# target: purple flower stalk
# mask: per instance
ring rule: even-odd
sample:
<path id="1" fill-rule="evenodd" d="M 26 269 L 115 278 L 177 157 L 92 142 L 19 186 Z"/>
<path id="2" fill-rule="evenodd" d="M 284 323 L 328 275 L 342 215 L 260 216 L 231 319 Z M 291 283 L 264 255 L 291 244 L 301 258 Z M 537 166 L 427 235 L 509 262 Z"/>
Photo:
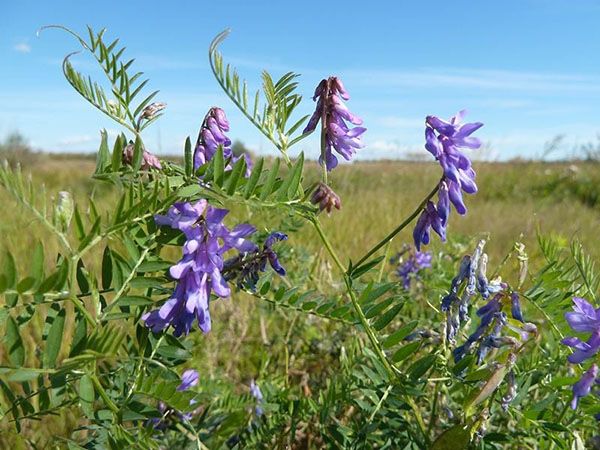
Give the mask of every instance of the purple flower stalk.
<path id="1" fill-rule="evenodd" d="M 229 131 L 230 127 L 224 111 L 220 108 L 212 106 L 209 110 L 204 119 L 200 129 L 195 148 L 193 157 L 194 163 L 194 170 L 209 162 L 214 156 L 220 145 L 222 149 L 225 161 L 230 160 L 232 164 L 228 164 L 225 170 L 231 170 L 234 163 L 241 158 L 244 158 L 246 163 L 246 177 L 250 175 L 253 164 L 249 156 L 246 154 L 236 157 L 231 150 L 231 140 L 224 134 Z"/>
<path id="2" fill-rule="evenodd" d="M 223 298 L 230 296 L 230 288 L 222 274 L 224 253 L 233 249 L 243 253 L 255 251 L 257 246 L 245 238 L 255 232 L 255 228 L 248 224 L 240 224 L 230 231 L 222 222 L 229 210 L 216 208 L 209 205 L 206 200 L 202 199 L 194 204 L 186 203 L 176 203 L 169 210 L 167 214 L 154 216 L 157 224 L 181 230 L 187 239 L 183 247 L 183 257 L 178 263 L 170 268 L 170 276 L 177 281 L 177 285 L 170 299 L 159 309 L 145 314 L 142 318 L 147 326 L 154 332 L 159 332 L 173 325 L 175 337 L 190 332 L 193 322 L 197 319 L 200 329 L 207 334 L 211 328 L 209 305 L 211 293 Z"/>
<path id="3" fill-rule="evenodd" d="M 591 389 L 597 381 L 598 371 L 598 366 L 594 364 L 584 373 L 579 381 L 573 385 L 573 398 L 571 402 L 571 407 L 574 411 L 578 405 L 579 399 L 586 396 L 590 393 Z"/>
<path id="4" fill-rule="evenodd" d="M 308 133 L 314 131 L 320 120 L 323 128 L 323 138 L 324 152 L 319 159 L 320 164 L 325 166 L 329 172 L 338 165 L 338 159 L 332 152 L 332 148 L 346 160 L 350 160 L 358 148 L 362 148 L 361 136 L 367 129 L 359 126 L 351 128 L 346 122 L 356 125 L 362 125 L 362 119 L 350 112 L 342 100 L 346 101 L 350 98 L 340 79 L 336 77 L 330 77 L 327 79 L 323 79 L 316 88 L 313 100 L 317 102 L 316 109 L 302 133 Z"/>
<path id="5" fill-rule="evenodd" d="M 417 251 L 415 252 L 411 252 L 407 258 L 403 259 L 401 256 L 398 258 L 400 263 L 396 270 L 396 274 L 402 279 L 404 289 L 409 290 L 412 279 L 419 279 L 418 273 L 424 269 L 431 267 L 432 254 L 429 252 L 423 252 Z"/>
<path id="6" fill-rule="evenodd" d="M 471 166 L 471 161 L 460 149 L 465 148 L 475 149 L 481 146 L 479 139 L 469 136 L 483 125 L 482 123 L 472 123 L 460 124 L 465 111 L 461 111 L 447 122 L 435 116 L 427 116 L 425 134 L 426 142 L 425 147 L 440 163 L 445 174 L 439 184 L 437 205 L 434 206 L 432 202 L 428 202 L 416 225 L 414 234 L 415 244 L 419 250 L 421 244 L 427 244 L 429 240 L 429 227 L 433 227 L 440 236 L 444 242 L 451 203 L 460 215 L 466 214 L 467 210 L 463 200 L 462 193 L 473 194 L 477 192 L 477 186 L 475 182 L 475 173 Z"/>

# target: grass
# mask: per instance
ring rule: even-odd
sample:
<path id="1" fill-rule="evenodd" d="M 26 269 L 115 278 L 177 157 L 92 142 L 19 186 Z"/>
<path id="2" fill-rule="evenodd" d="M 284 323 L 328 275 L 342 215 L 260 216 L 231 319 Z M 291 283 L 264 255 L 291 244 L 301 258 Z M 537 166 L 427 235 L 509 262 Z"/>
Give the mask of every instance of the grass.
<path id="1" fill-rule="evenodd" d="M 469 210 L 465 218 L 452 213 L 448 232 L 452 239 L 468 239 L 486 234 L 490 239 L 487 250 L 494 265 L 498 264 L 516 241 L 524 242 L 534 265 L 537 258 L 536 230 L 562 237 L 566 241 L 576 236 L 595 260 L 600 259 L 600 248 L 595 243 L 600 217 L 600 172 L 594 163 L 559 163 L 515 162 L 511 163 L 477 163 L 479 193 L 466 199 Z M 241 384 L 283 357 L 269 350 L 275 348 L 284 350 L 287 365 L 286 376 L 299 382 L 309 373 L 314 377 L 327 372 L 327 362 L 310 357 L 310 349 L 302 347 L 312 340 L 335 339 L 336 333 L 344 332 L 337 325 L 297 314 L 284 314 L 281 310 L 261 307 L 248 296 L 236 296 L 230 301 L 221 301 L 212 308 L 216 329 L 206 337 L 194 332 L 194 360 L 190 364 L 199 369 L 205 378 L 220 378 Z M 441 169 L 434 163 L 372 162 L 342 166 L 332 174 L 333 187 L 342 199 L 343 209 L 321 219 L 325 229 L 343 260 L 356 259 L 410 214 L 439 178 Z M 95 164 L 88 158 L 53 158 L 46 155 L 34 159 L 26 167 L 38 184 L 44 183 L 49 197 L 61 190 L 71 191 L 83 210 L 87 207 L 86 196 L 93 195 L 104 209 L 111 208 L 112 195 L 108 186 L 89 179 Z M 4 191 L 0 189 L 0 201 L 4 206 L 5 216 L 0 222 L 0 249 L 9 249 L 15 257 L 20 273 L 27 272 L 30 253 L 36 240 L 43 240 L 48 267 L 52 264 L 59 247 L 57 243 L 47 240 L 45 230 Z M 317 278 L 327 280 L 333 270 L 311 227 L 304 226 L 290 238 L 292 251 L 283 262 L 292 266 L 294 258 L 312 258 Z M 43 444 L 50 428 L 58 435 L 67 435 L 77 424 L 76 416 L 47 418 L 40 424 L 34 424 L 23 432 Z M 260 214 L 250 217 L 245 208 L 236 208 L 229 224 L 237 220 L 267 225 L 267 217 Z M 40 338 L 43 316 L 32 321 L 27 343 L 32 349 Z M 410 242 L 412 227 L 395 237 L 391 251 L 399 250 L 403 243 Z M 86 263 L 92 270 L 98 262 L 100 254 L 90 254 Z M 318 176 L 318 167 L 309 165 L 309 178 Z M 443 245 L 435 236 L 431 248 L 434 252 Z M 298 326 L 298 317 L 303 317 L 302 326 Z M 14 443 L 0 439 L 0 444 Z M 0 361 L 5 359 L 0 348 Z"/>

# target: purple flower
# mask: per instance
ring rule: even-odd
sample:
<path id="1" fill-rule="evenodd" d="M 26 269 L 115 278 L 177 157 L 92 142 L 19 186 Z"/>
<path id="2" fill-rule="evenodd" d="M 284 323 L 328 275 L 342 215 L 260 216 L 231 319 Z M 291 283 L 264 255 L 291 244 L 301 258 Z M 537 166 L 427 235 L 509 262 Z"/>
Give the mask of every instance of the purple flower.
<path id="1" fill-rule="evenodd" d="M 565 318 L 572 329 L 577 332 L 592 332 L 600 328 L 600 308 L 596 309 L 584 299 L 579 297 L 573 297 L 573 312 L 569 312 L 565 314 Z"/>
<path id="2" fill-rule="evenodd" d="M 250 388 L 250 392 L 253 397 L 255 398 L 257 404 L 255 407 L 255 413 L 257 417 L 259 417 L 263 415 L 264 411 L 261 406 L 263 402 L 263 395 L 259 387 L 255 382 L 255 380 L 251 380 Z"/>
<path id="3" fill-rule="evenodd" d="M 329 77 L 327 80 L 323 79 L 316 88 L 313 100 L 318 99 L 316 109 L 302 133 L 308 133 L 314 131 L 319 121 L 322 122 L 325 144 L 325 155 L 321 155 L 319 161 L 322 166 L 324 163 L 329 172 L 338 165 L 338 159 L 332 152 L 332 148 L 346 160 L 350 160 L 358 148 L 362 148 L 361 136 L 367 129 L 359 126 L 351 128 L 346 122 L 356 125 L 362 125 L 362 119 L 350 112 L 342 101 L 350 98 L 340 79 L 336 77 Z"/>
<path id="4" fill-rule="evenodd" d="M 253 163 L 248 155 L 234 156 L 231 149 L 231 140 L 224 134 L 229 131 L 229 123 L 223 110 L 217 107 L 211 107 L 204 119 L 200 129 L 195 148 L 193 157 L 195 170 L 210 161 L 214 156 L 219 146 L 222 147 L 223 154 L 225 161 L 230 160 L 231 163 L 226 166 L 225 170 L 231 170 L 233 164 L 241 158 L 244 158 L 246 163 L 246 177 L 250 175 Z"/>
<path id="5" fill-rule="evenodd" d="M 418 278 L 418 273 L 423 269 L 431 267 L 432 256 L 430 252 L 423 252 L 418 251 L 414 252 L 411 252 L 407 258 L 403 260 L 400 258 L 400 263 L 395 273 L 403 280 L 403 285 L 406 290 L 410 289 L 411 280 L 414 278 Z"/>
<path id="6" fill-rule="evenodd" d="M 199 379 L 199 375 L 197 371 L 193 369 L 189 369 L 184 371 L 181 377 L 182 380 L 180 385 L 177 387 L 177 391 L 185 391 L 197 385 Z"/>
<path id="7" fill-rule="evenodd" d="M 484 124 L 478 123 L 460 124 L 465 111 L 461 111 L 447 122 L 435 116 L 427 116 L 425 134 L 426 141 L 425 147 L 440 163 L 444 172 L 444 176 L 439 184 L 437 206 L 429 211 L 426 218 L 422 216 L 415 229 L 415 233 L 420 236 L 420 240 L 414 239 L 418 249 L 420 243 L 427 244 L 429 240 L 429 233 L 422 233 L 428 223 L 432 226 L 437 225 L 441 232 L 434 227 L 444 242 L 445 236 L 445 230 L 450 212 L 450 204 L 454 205 L 457 212 L 462 215 L 466 214 L 467 210 L 463 200 L 462 193 L 473 194 L 477 192 L 477 186 L 475 182 L 475 173 L 471 166 L 471 162 L 467 156 L 460 151 L 461 148 L 478 148 L 482 145 L 479 139 L 469 136 Z"/>
<path id="8" fill-rule="evenodd" d="M 155 219 L 158 225 L 166 225 L 182 231 L 187 239 L 183 247 L 183 257 L 178 263 L 170 268 L 170 276 L 178 282 L 170 299 L 159 309 L 146 314 L 142 318 L 147 326 L 154 332 L 159 332 L 170 326 L 174 328 L 175 337 L 189 333 L 196 318 L 200 328 L 206 334 L 211 328 L 209 305 L 211 293 L 223 298 L 230 296 L 230 289 L 221 272 L 224 264 L 223 255 L 228 251 L 234 249 L 244 253 L 256 250 L 256 245 L 245 238 L 255 232 L 255 228 L 248 224 L 240 224 L 230 231 L 222 222 L 229 210 L 211 207 L 205 200 L 201 199 L 194 204 L 186 203 L 178 203 L 172 206 L 166 215 L 157 215 Z"/>
<path id="9" fill-rule="evenodd" d="M 511 296 L 511 313 L 513 318 L 522 322 L 524 322 L 521 309 L 520 300 L 518 293 L 512 291 Z"/>
<path id="10" fill-rule="evenodd" d="M 569 312 L 564 315 L 566 319 L 572 329 L 577 332 L 591 332 L 591 334 L 586 342 L 576 337 L 567 337 L 560 342 L 574 349 L 574 352 L 567 358 L 569 362 L 576 364 L 580 363 L 596 354 L 600 349 L 600 309 L 595 309 L 592 305 L 582 298 L 573 297 L 573 312 Z"/>
<path id="11" fill-rule="evenodd" d="M 573 385 L 573 398 L 571 402 L 571 407 L 574 411 L 577 407 L 580 398 L 587 396 L 590 392 L 592 387 L 595 383 L 598 375 L 598 366 L 594 364 L 584 373 L 579 381 Z"/>
<path id="12" fill-rule="evenodd" d="M 417 251 L 420 251 L 421 244 L 427 245 L 430 240 L 430 228 L 433 228 L 435 232 L 439 235 L 442 241 L 446 241 L 446 227 L 441 218 L 435 205 L 430 201 L 429 201 L 421 214 L 414 229 L 413 234 L 414 243 Z"/>

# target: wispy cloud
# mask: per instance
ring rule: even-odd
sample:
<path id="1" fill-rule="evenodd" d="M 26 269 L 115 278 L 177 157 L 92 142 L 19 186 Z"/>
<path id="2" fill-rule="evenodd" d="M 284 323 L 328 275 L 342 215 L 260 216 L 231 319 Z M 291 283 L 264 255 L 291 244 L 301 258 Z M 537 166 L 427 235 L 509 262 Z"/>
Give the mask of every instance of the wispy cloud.
<path id="1" fill-rule="evenodd" d="M 553 91 L 572 92 L 600 92 L 600 76 L 542 72 L 532 72 L 486 69 L 428 68 L 404 70 L 400 69 L 384 69 L 354 70 L 340 71 L 347 79 L 351 79 L 354 85 L 405 88 L 424 88 L 457 87 L 481 90 L 500 91 L 541 92 Z"/>
<path id="2" fill-rule="evenodd" d="M 22 41 L 20 42 L 19 42 L 13 46 L 13 50 L 19 53 L 26 54 L 30 53 L 31 52 L 31 48 L 30 44 L 26 41 Z"/>

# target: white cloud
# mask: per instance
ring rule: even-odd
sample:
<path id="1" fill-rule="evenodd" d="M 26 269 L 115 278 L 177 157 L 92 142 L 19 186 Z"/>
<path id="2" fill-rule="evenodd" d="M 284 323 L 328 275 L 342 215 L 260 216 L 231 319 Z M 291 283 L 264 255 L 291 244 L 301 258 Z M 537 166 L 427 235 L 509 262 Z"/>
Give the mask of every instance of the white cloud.
<path id="1" fill-rule="evenodd" d="M 62 139 L 57 143 L 61 147 L 70 147 L 77 146 L 90 143 L 98 139 L 88 135 L 80 135 L 76 136 L 69 136 Z"/>
<path id="2" fill-rule="evenodd" d="M 354 70 L 342 71 L 346 79 L 352 79 L 352 84 L 366 86 L 416 88 L 447 87 L 503 91 L 536 92 L 558 91 L 567 92 L 600 92 L 600 77 L 587 75 L 539 72 L 532 72 L 486 69 L 428 68 L 408 70 L 399 69 L 383 70 Z"/>
<path id="3" fill-rule="evenodd" d="M 18 43 L 13 46 L 13 50 L 19 53 L 21 53 L 26 54 L 31 52 L 31 46 L 25 41 L 23 41 Z"/>

